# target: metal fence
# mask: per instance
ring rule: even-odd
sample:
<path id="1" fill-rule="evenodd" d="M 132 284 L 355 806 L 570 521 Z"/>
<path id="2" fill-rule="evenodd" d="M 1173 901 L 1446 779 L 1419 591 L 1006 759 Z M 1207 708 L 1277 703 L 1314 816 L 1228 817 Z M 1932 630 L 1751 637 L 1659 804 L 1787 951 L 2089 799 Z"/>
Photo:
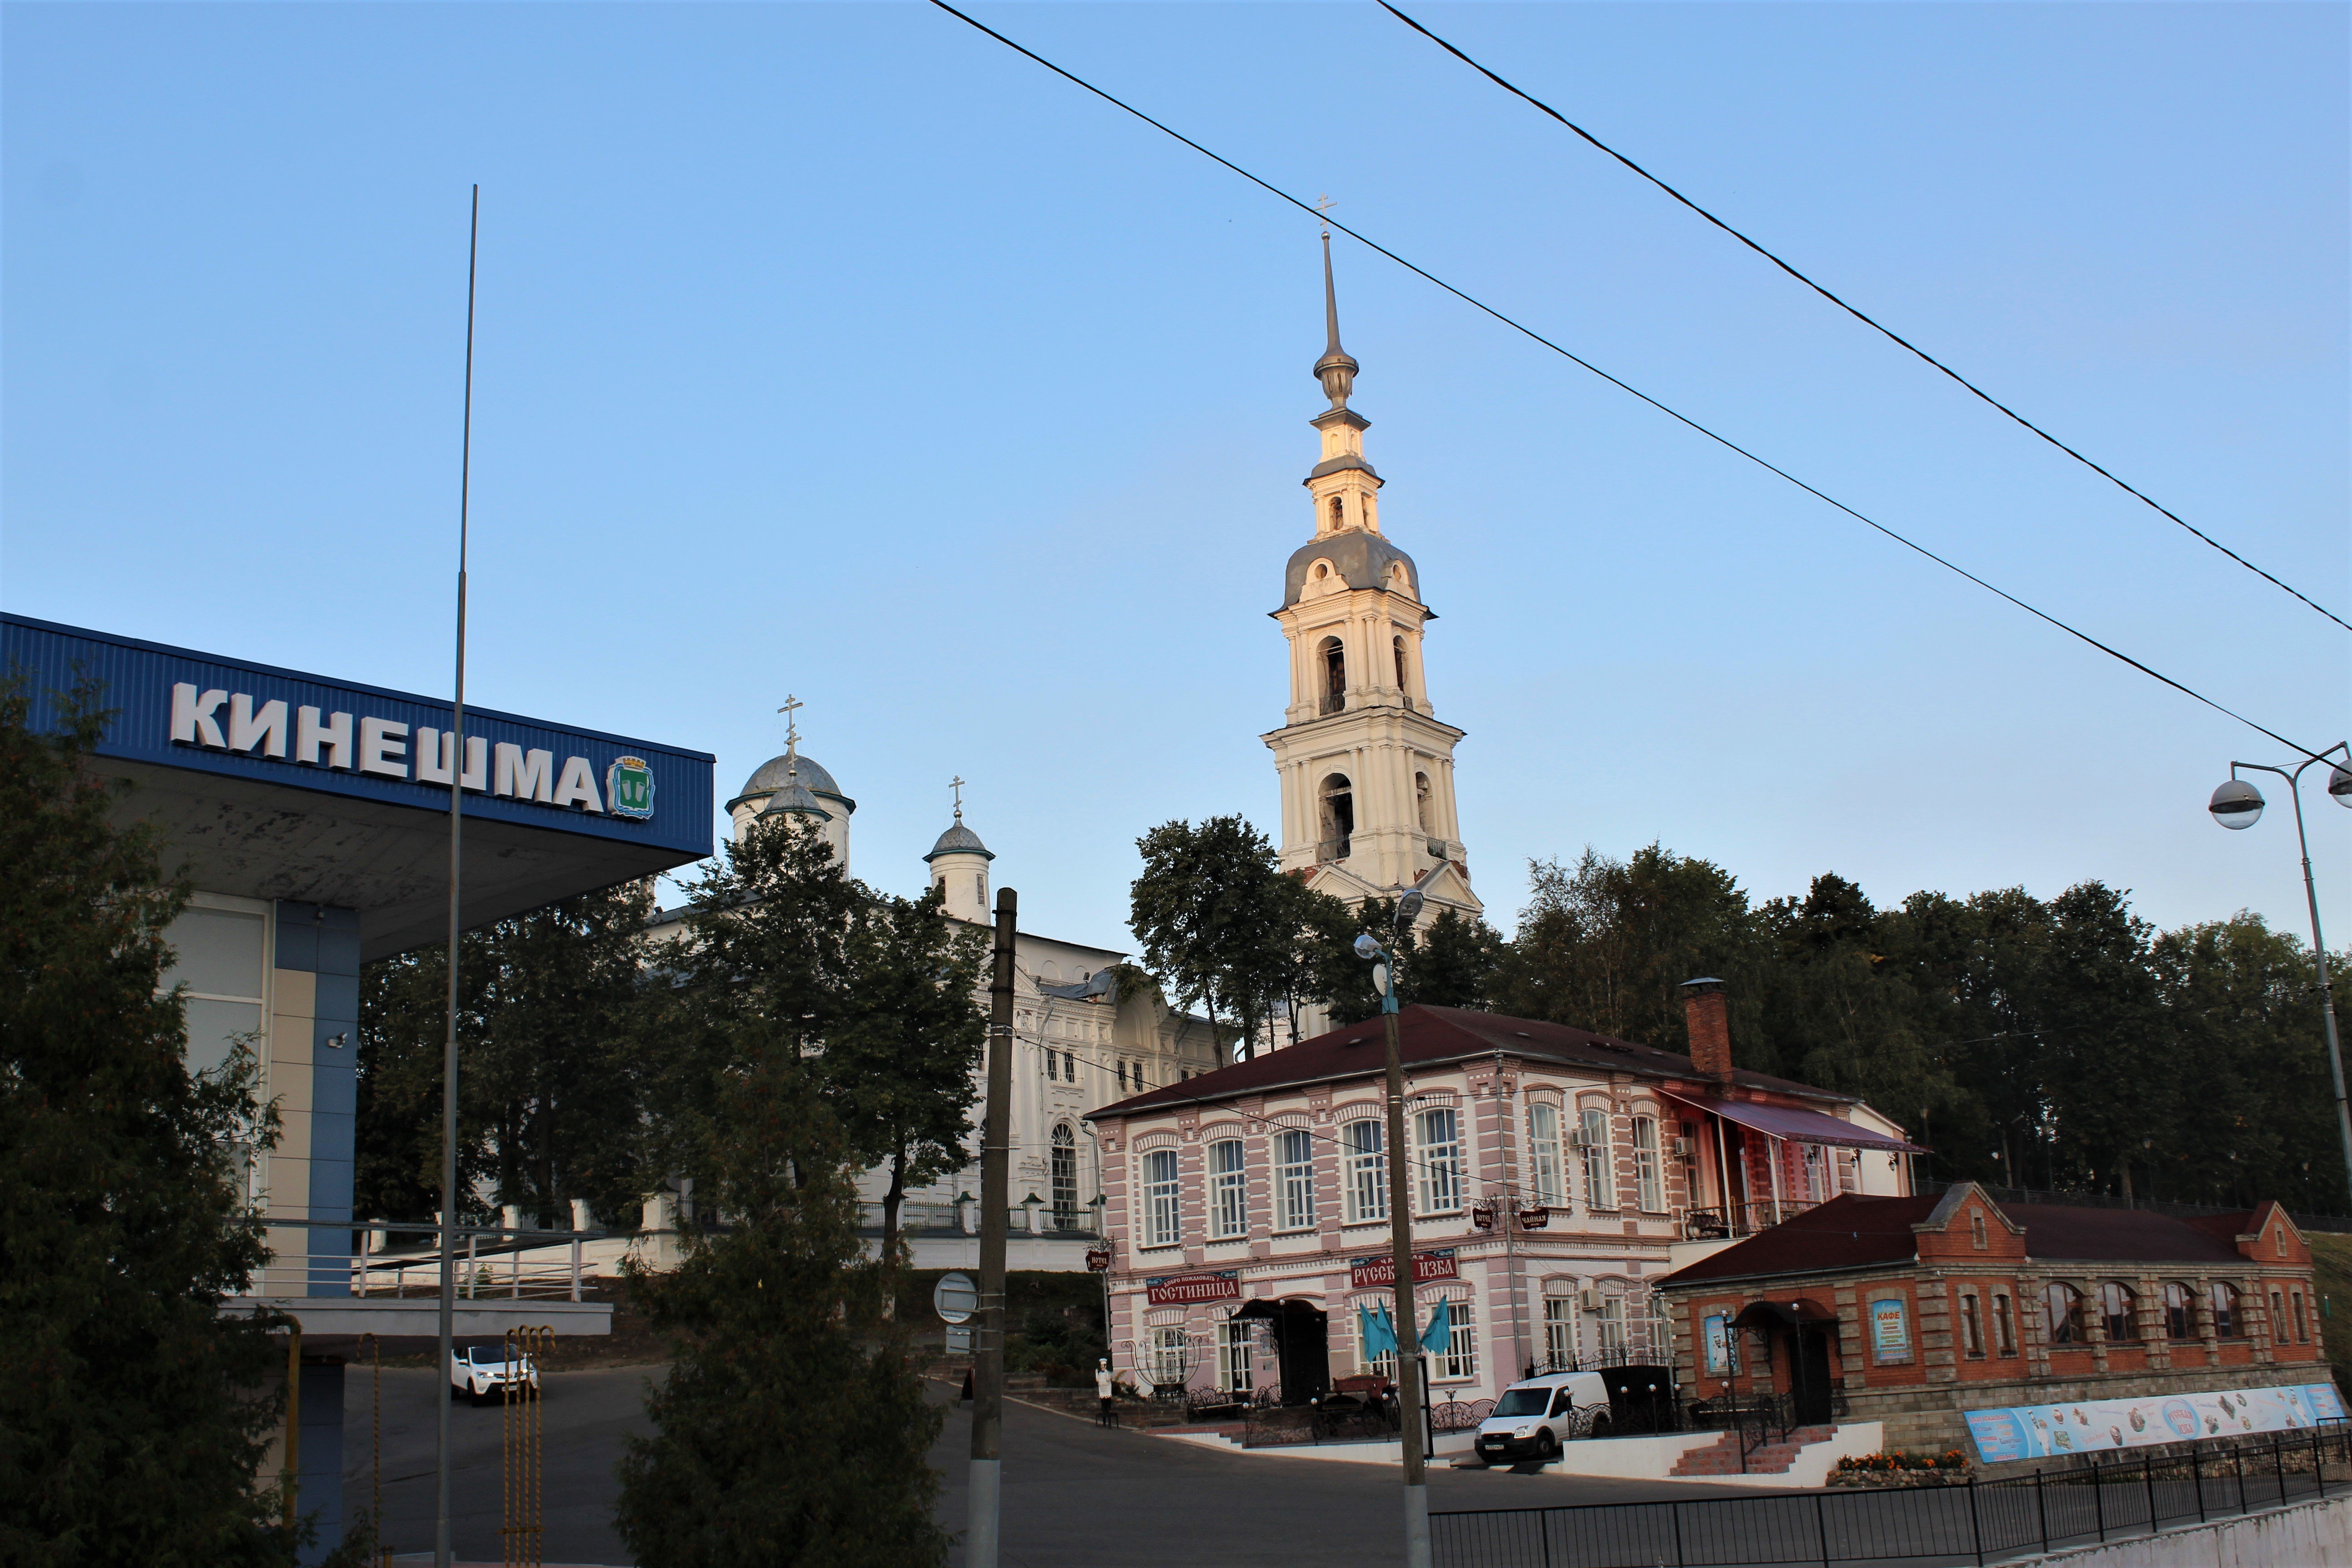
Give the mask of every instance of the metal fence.
<path id="1" fill-rule="evenodd" d="M 1730 1568 L 1781 1564 L 1904 1562 L 1975 1564 L 2242 1514 L 2326 1495 L 2326 1465 L 2352 1463 L 2352 1427 L 2336 1421 L 2326 1428 L 2193 1446 L 2194 1450 L 2126 1458 L 1990 1482 L 1813 1491 L 1730 1499 L 1431 1513 L 1435 1568 Z"/>

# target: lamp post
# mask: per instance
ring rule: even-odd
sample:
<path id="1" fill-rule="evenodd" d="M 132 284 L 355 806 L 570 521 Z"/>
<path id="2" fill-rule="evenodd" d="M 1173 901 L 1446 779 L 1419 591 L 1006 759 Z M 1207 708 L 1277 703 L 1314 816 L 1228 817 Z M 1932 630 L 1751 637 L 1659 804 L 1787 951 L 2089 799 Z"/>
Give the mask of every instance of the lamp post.
<path id="1" fill-rule="evenodd" d="M 2239 770 L 2269 772 L 2287 780 L 2294 809 L 2326 1042 L 2348 1192 L 2352 1192 L 2352 1107 L 2348 1107 L 2337 1027 L 2299 792 L 2300 774 L 2334 752 L 2343 752 L 2347 763 L 2331 764 L 2327 787 L 2329 795 L 2347 808 L 2352 805 L 2352 745 L 2342 742 L 2309 757 L 2292 771 L 2271 765 L 2231 762 L 2231 778 L 2213 792 L 2208 809 L 2221 826 L 2232 829 L 2250 828 L 2261 816 L 2264 802 L 2255 785 L 2238 777 Z"/>
<path id="2" fill-rule="evenodd" d="M 1394 957 L 1369 931 L 1359 936 L 1353 947 L 1359 957 L 1373 963 L 1374 983 L 1381 992 L 1386 1046 L 1386 1132 L 1394 1281 L 1393 1290 L 1405 1510 L 1405 1568 L 1430 1568 L 1431 1557 L 1422 1418 L 1423 1394 L 1418 1360 L 1403 1347 L 1410 1337 L 1418 1350 L 1411 1232 L 1410 1187 L 1405 1152 L 1403 1090 Z M 1423 907 L 1424 896 L 1417 887 L 1400 897 L 1391 926 L 1396 933 L 1406 930 Z"/>

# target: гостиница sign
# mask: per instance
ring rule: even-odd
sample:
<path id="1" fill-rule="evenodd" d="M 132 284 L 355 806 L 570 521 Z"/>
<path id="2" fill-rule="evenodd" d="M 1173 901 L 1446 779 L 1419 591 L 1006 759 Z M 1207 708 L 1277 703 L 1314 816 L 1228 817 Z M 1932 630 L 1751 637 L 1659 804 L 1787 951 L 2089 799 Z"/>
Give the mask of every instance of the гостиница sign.
<path id="1" fill-rule="evenodd" d="M 1150 1277 L 1146 1279 L 1148 1304 L 1153 1306 L 1193 1304 L 1239 1299 L 1238 1269 L 1176 1276 Z"/>

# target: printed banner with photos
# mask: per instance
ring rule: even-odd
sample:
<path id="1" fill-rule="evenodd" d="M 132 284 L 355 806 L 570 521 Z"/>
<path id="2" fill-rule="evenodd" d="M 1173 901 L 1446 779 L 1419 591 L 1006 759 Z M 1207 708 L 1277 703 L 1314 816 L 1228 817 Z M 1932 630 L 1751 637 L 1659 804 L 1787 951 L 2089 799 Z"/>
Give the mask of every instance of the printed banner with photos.
<path id="1" fill-rule="evenodd" d="M 1963 1412 L 1980 1458 L 1987 1463 L 2158 1445 L 2247 1434 L 2308 1429 L 2325 1421 L 2344 1419 L 2346 1413 L 2335 1387 L 2325 1383 L 2307 1385 L 2226 1390 L 2131 1399 L 2058 1403 Z"/>

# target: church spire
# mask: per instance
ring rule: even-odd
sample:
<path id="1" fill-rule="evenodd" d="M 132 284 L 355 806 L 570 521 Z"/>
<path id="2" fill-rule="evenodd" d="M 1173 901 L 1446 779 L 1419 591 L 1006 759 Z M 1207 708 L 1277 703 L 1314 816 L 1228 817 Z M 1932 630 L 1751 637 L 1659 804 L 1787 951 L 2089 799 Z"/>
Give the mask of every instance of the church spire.
<path id="1" fill-rule="evenodd" d="M 1330 248 L 1330 237 L 1328 226 L 1322 233 L 1322 241 L 1326 291 L 1328 341 L 1325 353 L 1316 363 L 1313 373 L 1321 383 L 1335 412 L 1345 411 L 1359 364 L 1342 347 L 1338 319 Z"/>

